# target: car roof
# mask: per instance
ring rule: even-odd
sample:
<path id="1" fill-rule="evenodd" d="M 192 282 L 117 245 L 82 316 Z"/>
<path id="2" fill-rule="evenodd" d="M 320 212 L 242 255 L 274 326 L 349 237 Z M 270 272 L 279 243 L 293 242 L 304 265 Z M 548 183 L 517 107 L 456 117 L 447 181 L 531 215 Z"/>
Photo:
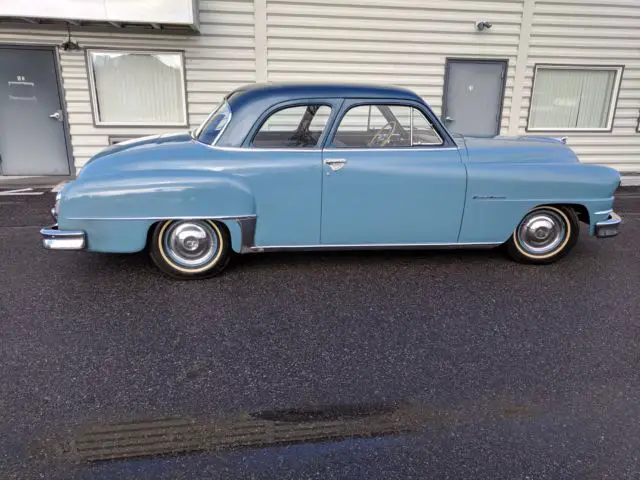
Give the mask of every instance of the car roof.
<path id="1" fill-rule="evenodd" d="M 218 139 L 216 145 L 223 147 L 236 147 L 240 146 L 254 125 L 265 112 L 286 102 L 306 101 L 308 99 L 323 99 L 327 102 L 334 103 L 343 98 L 353 98 L 367 100 L 413 101 L 424 104 L 422 98 L 412 91 L 401 87 L 364 84 L 342 83 L 256 83 L 243 86 L 229 93 L 225 98 L 230 107 L 231 115 L 230 120 Z"/>
<path id="2" fill-rule="evenodd" d="M 319 83 L 256 83 L 243 86 L 230 93 L 228 99 L 233 98 L 234 102 L 239 100 L 243 103 L 249 101 L 260 101 L 269 98 L 286 98 L 290 99 L 303 98 L 382 98 L 387 99 L 422 100 L 417 94 L 406 88 L 389 85 L 385 86 L 381 85 L 333 82 Z"/>

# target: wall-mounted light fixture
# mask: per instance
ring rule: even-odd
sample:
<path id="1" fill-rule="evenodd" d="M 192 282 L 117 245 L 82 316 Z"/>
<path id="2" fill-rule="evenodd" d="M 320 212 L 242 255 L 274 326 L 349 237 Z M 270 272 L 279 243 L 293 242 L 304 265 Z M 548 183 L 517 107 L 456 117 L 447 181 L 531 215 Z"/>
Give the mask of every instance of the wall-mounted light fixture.
<path id="1" fill-rule="evenodd" d="M 482 31 L 486 29 L 490 29 L 492 27 L 492 23 L 491 23 L 487 21 L 477 21 L 475 24 L 476 28 L 478 31 Z"/>
<path id="2" fill-rule="evenodd" d="M 67 40 L 63 42 L 60 46 L 64 51 L 76 51 L 81 49 L 81 48 L 77 42 L 74 42 L 71 38 L 71 33 L 69 23 L 67 26 L 67 31 L 68 35 Z"/>

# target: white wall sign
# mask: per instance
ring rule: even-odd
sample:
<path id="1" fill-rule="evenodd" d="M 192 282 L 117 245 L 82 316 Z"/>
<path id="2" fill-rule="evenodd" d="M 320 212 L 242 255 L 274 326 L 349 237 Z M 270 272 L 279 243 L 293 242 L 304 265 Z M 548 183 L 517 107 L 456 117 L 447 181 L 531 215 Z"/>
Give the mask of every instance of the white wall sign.
<path id="1" fill-rule="evenodd" d="M 7 17 L 20 17 L 65 20 L 106 21 L 110 22 L 149 23 L 191 25 L 196 24 L 194 14 L 197 0 L 31 0 L 22 2 L 0 2 L 0 16 Z"/>

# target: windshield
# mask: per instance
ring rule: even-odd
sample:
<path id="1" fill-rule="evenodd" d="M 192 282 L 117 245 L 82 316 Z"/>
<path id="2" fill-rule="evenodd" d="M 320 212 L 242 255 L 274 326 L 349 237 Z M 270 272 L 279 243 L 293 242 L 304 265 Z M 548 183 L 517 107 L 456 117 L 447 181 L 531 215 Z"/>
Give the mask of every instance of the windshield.
<path id="1" fill-rule="evenodd" d="M 202 143 L 213 145 L 231 118 L 231 111 L 227 102 L 225 101 L 198 127 L 194 133 L 194 138 Z"/>

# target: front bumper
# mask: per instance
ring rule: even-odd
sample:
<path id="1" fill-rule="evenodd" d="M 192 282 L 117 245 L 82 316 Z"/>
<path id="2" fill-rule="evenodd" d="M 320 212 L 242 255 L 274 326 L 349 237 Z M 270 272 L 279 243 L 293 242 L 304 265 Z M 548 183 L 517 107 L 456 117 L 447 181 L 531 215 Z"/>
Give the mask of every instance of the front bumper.
<path id="1" fill-rule="evenodd" d="M 595 232 L 596 236 L 602 238 L 611 237 L 616 236 L 619 232 L 619 228 L 622 221 L 621 217 L 614 212 L 611 212 L 607 220 L 601 221 L 596 223 Z"/>
<path id="2" fill-rule="evenodd" d="M 58 229 L 58 225 L 54 223 L 54 225 L 41 229 L 40 232 L 43 238 L 43 248 L 55 250 L 83 250 L 86 246 L 86 236 L 84 232 L 80 231 L 63 231 Z"/>

